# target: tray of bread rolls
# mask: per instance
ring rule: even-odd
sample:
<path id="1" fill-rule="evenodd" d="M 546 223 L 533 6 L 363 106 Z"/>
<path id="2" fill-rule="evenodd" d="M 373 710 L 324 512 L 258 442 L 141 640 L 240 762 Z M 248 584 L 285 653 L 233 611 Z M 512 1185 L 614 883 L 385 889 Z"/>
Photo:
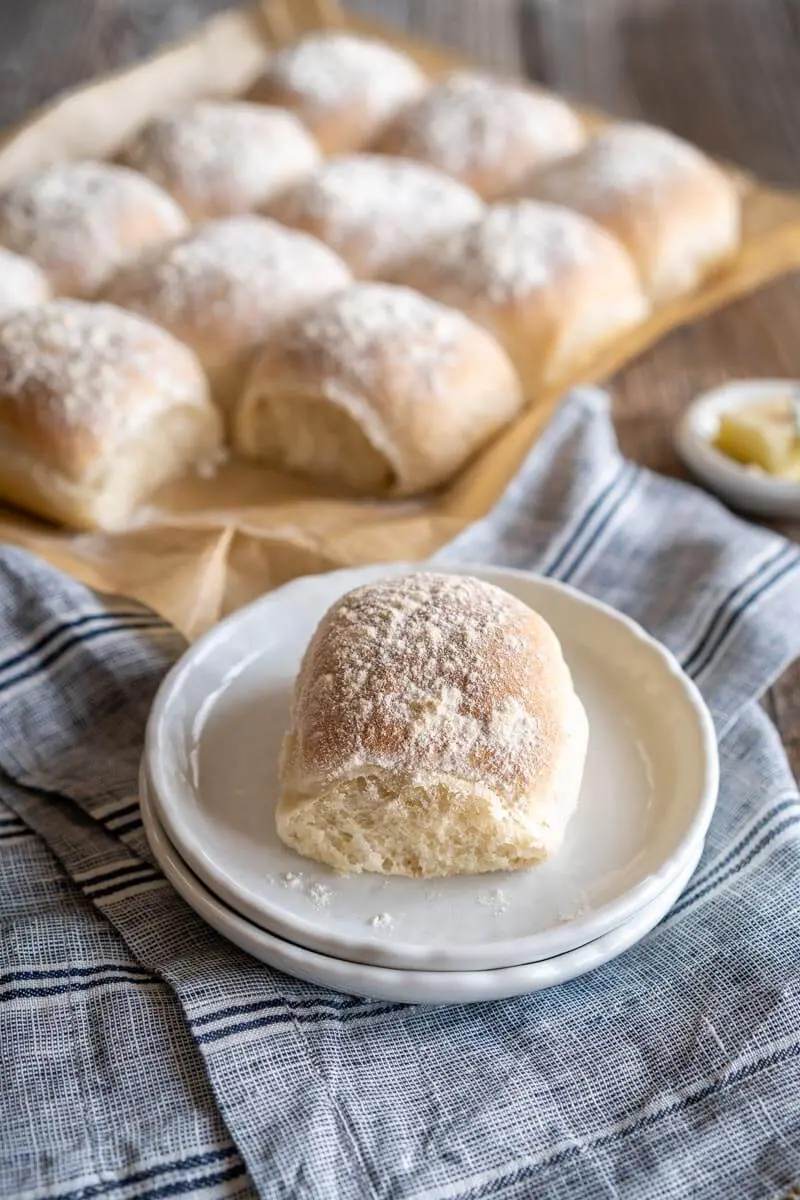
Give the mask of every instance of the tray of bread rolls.
<path id="1" fill-rule="evenodd" d="M 368 562 L 424 558 L 491 507 L 525 457 L 562 395 L 578 381 L 602 381 L 665 333 L 800 264 L 800 197 L 767 189 L 663 129 L 604 118 L 530 83 L 493 75 L 435 48 L 344 13 L 329 3 L 268 5 L 219 17 L 190 39 L 139 66 L 71 93 L 4 136 L 0 149 L 0 534 L 97 587 L 138 597 L 193 636 L 264 591 L 300 575 Z"/>

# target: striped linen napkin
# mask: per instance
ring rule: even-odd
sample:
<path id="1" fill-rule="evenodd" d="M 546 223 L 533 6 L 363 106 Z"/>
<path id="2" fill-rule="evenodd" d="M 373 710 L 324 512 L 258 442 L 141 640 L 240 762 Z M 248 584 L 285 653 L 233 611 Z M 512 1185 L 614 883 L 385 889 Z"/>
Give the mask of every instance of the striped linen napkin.
<path id="1" fill-rule="evenodd" d="M 428 1009 L 349 998 L 286 977 L 245 956 L 207 928 L 177 897 L 153 863 L 139 820 L 135 780 L 146 715 L 160 679 L 183 647 L 165 622 L 130 600 L 101 598 L 17 549 L 0 551 L 0 1134 L 0 1196 L 29 1200 L 163 1200 L 178 1196 L 459 1200 L 491 1198 L 782 1197 L 800 1175 L 800 802 L 779 739 L 755 700 L 800 650 L 800 554 L 782 539 L 739 521 L 701 492 L 634 467 L 618 454 L 605 396 L 587 389 L 570 397 L 495 510 L 439 555 L 439 562 L 475 561 L 538 569 L 616 605 L 668 643 L 703 691 L 721 736 L 722 791 L 701 864 L 679 902 L 642 943 L 614 962 L 562 987 L 505 1002 Z"/>

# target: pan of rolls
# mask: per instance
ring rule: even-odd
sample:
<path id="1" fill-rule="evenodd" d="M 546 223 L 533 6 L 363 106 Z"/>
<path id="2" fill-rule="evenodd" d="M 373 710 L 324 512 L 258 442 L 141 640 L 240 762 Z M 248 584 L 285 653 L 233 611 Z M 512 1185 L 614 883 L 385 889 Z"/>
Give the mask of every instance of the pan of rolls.
<path id="1" fill-rule="evenodd" d="M 193 99 L 156 112 L 125 137 L 111 158 L 48 162 L 8 182 L 0 198 L 0 502 L 70 530 L 119 531 L 131 526 L 169 483 L 199 472 L 213 490 L 214 465 L 223 460 L 303 480 L 322 494 L 380 501 L 441 496 L 532 411 L 544 412 L 575 381 L 598 379 L 692 313 L 707 310 L 757 282 L 742 179 L 672 133 L 640 123 L 598 121 L 535 85 L 464 67 L 438 68 L 387 40 L 347 27 L 312 31 L 272 53 L 243 95 Z M 800 257 L 798 206 L 781 265 Z"/>

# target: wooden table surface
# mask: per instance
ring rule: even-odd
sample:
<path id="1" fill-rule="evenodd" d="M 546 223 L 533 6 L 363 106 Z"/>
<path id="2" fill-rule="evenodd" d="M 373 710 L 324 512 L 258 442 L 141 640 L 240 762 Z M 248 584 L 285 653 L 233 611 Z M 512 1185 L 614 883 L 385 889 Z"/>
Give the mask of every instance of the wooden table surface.
<path id="1" fill-rule="evenodd" d="M 557 90 L 618 115 L 657 121 L 775 184 L 800 188 L 800 0 L 351 0 L 357 11 L 378 15 L 467 54 L 490 67 L 523 72 Z M 800 376 L 800 273 L 793 274 L 693 326 L 676 331 L 610 382 L 622 448 L 634 459 L 671 475 L 683 474 L 670 444 L 676 416 L 698 391 L 735 376 Z M 225 0 L 30 0 L 0 7 L 0 123 L 10 123 L 64 88 L 130 63 L 188 32 L 202 19 L 232 4 Z M 775 685 L 766 702 L 787 746 L 796 775 L 800 775 L 800 662 Z M 782 531 L 800 540 L 800 524 Z"/>

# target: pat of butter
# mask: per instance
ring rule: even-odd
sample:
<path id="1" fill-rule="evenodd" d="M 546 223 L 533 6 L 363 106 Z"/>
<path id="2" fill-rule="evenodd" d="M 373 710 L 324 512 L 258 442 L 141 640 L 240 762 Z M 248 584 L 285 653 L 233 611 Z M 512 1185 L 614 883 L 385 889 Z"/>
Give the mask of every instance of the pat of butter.
<path id="1" fill-rule="evenodd" d="M 776 398 L 748 404 L 722 414 L 715 442 L 716 447 L 729 457 L 743 464 L 756 466 L 772 476 L 800 480 L 800 440 L 792 406 L 788 398 Z"/>

